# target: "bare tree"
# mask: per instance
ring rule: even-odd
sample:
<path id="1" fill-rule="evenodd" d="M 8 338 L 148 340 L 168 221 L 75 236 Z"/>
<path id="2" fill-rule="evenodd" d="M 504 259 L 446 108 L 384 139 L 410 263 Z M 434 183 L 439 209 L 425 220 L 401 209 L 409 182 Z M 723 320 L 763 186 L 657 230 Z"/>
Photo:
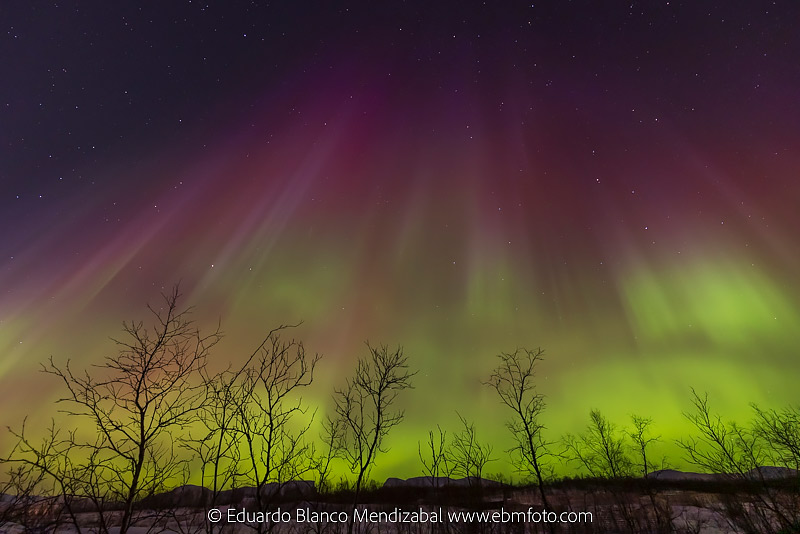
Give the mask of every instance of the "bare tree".
<path id="1" fill-rule="evenodd" d="M 800 471 L 800 409 L 793 407 L 786 408 L 782 410 L 768 409 L 760 409 L 755 403 L 752 407 L 755 413 L 754 431 L 762 438 L 767 445 L 766 449 L 772 465 L 788 468 Z"/>
<path id="2" fill-rule="evenodd" d="M 619 513 L 629 533 L 640 532 L 649 520 L 631 500 L 623 488 L 618 485 L 618 479 L 631 476 L 633 465 L 628 453 L 631 449 L 625 438 L 629 437 L 597 410 L 591 410 L 589 423 L 583 433 L 577 435 L 567 434 L 563 439 L 566 449 L 565 456 L 585 469 L 592 477 L 609 479 L 613 482 L 608 486 L 610 494 L 616 503 L 615 507 L 611 509 L 613 518 Z"/>
<path id="3" fill-rule="evenodd" d="M 737 498 L 732 498 L 724 503 L 726 514 L 731 524 L 748 532 L 771 533 L 791 531 L 800 521 L 797 504 L 793 496 L 786 497 L 765 478 L 762 468 L 775 452 L 769 448 L 777 444 L 769 441 L 777 436 L 770 435 L 771 417 L 769 413 L 756 411 L 756 423 L 751 427 L 739 425 L 735 422 L 726 422 L 711 410 L 707 394 L 701 396 L 692 388 L 692 402 L 694 410 L 683 414 L 698 432 L 698 435 L 679 440 L 678 444 L 684 451 L 687 461 L 709 472 L 726 475 L 734 481 L 748 481 L 759 489 L 748 493 L 752 503 L 746 503 Z"/>
<path id="4" fill-rule="evenodd" d="M 749 472 L 763 464 L 766 454 L 763 448 L 750 431 L 734 422 L 730 423 L 724 422 L 721 417 L 711 412 L 707 394 L 701 396 L 692 388 L 692 397 L 693 411 L 684 413 L 685 418 L 698 430 L 699 435 L 688 437 L 677 442 L 684 452 L 688 461 L 708 472 L 732 475 L 737 477 L 746 478 Z"/>
<path id="5" fill-rule="evenodd" d="M 8 467 L 4 474 L 4 478 L 0 486 L 0 532 L 10 532 L 20 525 L 25 532 L 37 530 L 46 530 L 49 521 L 43 521 L 41 514 L 36 513 L 42 499 L 40 495 L 43 472 L 35 469 L 31 465 L 23 464 L 16 464 Z M 47 509 L 52 508 L 51 504 L 47 502 Z M 49 501 L 53 496 L 45 498 Z"/>
<path id="6" fill-rule="evenodd" d="M 276 498 L 282 494 L 287 483 L 298 481 L 314 468 L 313 450 L 305 437 L 314 418 L 300 396 L 301 391 L 313 382 L 315 369 L 321 355 L 308 356 L 302 342 L 292 339 L 284 339 L 281 335 L 286 326 L 282 326 L 270 332 L 234 378 L 238 381 L 237 390 L 231 394 L 228 401 L 235 413 L 230 423 L 230 429 L 242 450 L 240 482 L 255 489 L 254 496 L 258 510 L 267 511 Z M 256 525 L 258 532 L 273 529 L 274 523 Z"/>
<path id="7" fill-rule="evenodd" d="M 471 479 L 470 484 L 475 483 L 480 490 L 482 480 L 483 470 L 486 464 L 491 461 L 492 448 L 490 444 L 479 442 L 474 424 L 466 420 L 461 414 L 457 414 L 463 427 L 459 432 L 455 433 L 445 454 L 452 473 L 461 475 Z"/>
<path id="8" fill-rule="evenodd" d="M 96 441 L 81 443 L 81 448 L 89 453 L 91 472 L 82 473 L 81 481 L 91 480 L 93 489 L 108 488 L 108 495 L 94 495 L 97 499 L 107 497 L 121 503 L 123 510 L 119 532 L 125 534 L 133 524 L 135 503 L 145 497 L 163 489 L 168 481 L 179 474 L 180 464 L 174 449 L 173 433 L 187 428 L 196 418 L 197 412 L 204 402 L 204 392 L 198 379 L 210 349 L 221 339 L 219 329 L 207 335 L 202 335 L 189 318 L 191 308 L 181 310 L 178 306 L 180 294 L 176 286 L 171 293 L 163 294 L 163 304 L 157 308 L 148 306 L 154 320 L 153 326 L 149 328 L 142 322 L 123 323 L 125 338 L 114 340 L 120 351 L 93 368 L 91 372 L 73 373 L 69 360 L 63 367 L 55 364 L 52 357 L 43 371 L 60 378 L 69 394 L 60 400 L 66 414 L 91 421 L 98 436 Z"/>
<path id="9" fill-rule="evenodd" d="M 753 403 L 752 408 L 756 414 L 753 424 L 753 432 L 764 445 L 769 464 L 777 467 L 776 478 L 783 478 L 783 488 L 777 491 L 766 481 L 769 477 L 764 475 L 769 469 L 760 468 L 756 471 L 759 479 L 766 488 L 765 494 L 773 501 L 772 506 L 780 510 L 780 514 L 788 519 L 790 524 L 785 524 L 785 530 L 797 529 L 800 525 L 800 465 L 800 410 L 796 407 L 788 407 L 781 410 L 771 409 L 762 409 Z"/>
<path id="10" fill-rule="evenodd" d="M 577 435 L 567 434 L 564 440 L 567 450 L 567 455 L 574 461 L 586 469 L 592 477 L 615 479 L 630 476 L 632 463 L 627 454 L 627 447 L 624 434 L 612 423 L 597 410 L 590 410 L 590 422 L 584 433 Z"/>
<path id="11" fill-rule="evenodd" d="M 632 443 L 632 453 L 637 459 L 632 461 L 632 468 L 642 473 L 644 488 L 651 505 L 656 530 L 660 532 L 669 532 L 674 530 L 673 519 L 670 507 L 667 502 L 663 502 L 666 497 L 661 500 L 657 499 L 657 491 L 653 486 L 649 475 L 656 467 L 651 458 L 651 445 L 660 441 L 660 436 L 651 435 L 652 419 L 633 414 L 631 420 L 633 427 L 625 432 Z M 662 458 L 660 468 L 666 468 L 666 458 Z"/>
<path id="12" fill-rule="evenodd" d="M 320 438 L 323 448 L 319 454 L 315 450 L 313 454 L 314 462 L 314 471 L 316 472 L 317 488 L 320 493 L 327 493 L 331 488 L 330 478 L 332 470 L 332 466 L 334 459 L 341 458 L 344 447 L 344 442 L 345 428 L 342 421 L 338 418 L 328 416 L 323 424 L 323 428 Z"/>
<path id="13" fill-rule="evenodd" d="M 44 438 L 36 444 L 27 437 L 25 421 L 20 430 L 8 430 L 17 440 L 7 457 L 0 458 L 0 462 L 8 467 L 0 491 L 0 530 L 16 523 L 29 532 L 54 529 L 66 522 L 71 523 L 80 534 L 81 528 L 76 519 L 74 506 L 80 497 L 74 479 L 74 468 L 72 455 L 74 448 L 74 433 L 60 430 L 53 420 Z"/>
<path id="14" fill-rule="evenodd" d="M 655 467 L 649 455 L 651 444 L 660 441 L 660 436 L 652 436 L 650 432 L 653 422 L 652 418 L 646 418 L 635 414 L 630 416 L 633 428 L 626 432 L 628 437 L 632 440 L 635 453 L 638 459 L 638 465 L 641 470 L 643 478 L 647 476 Z"/>
<path id="15" fill-rule="evenodd" d="M 190 452 L 195 460 L 190 468 L 198 471 L 201 488 L 208 490 L 207 496 L 201 493 L 202 501 L 193 504 L 212 508 L 217 505 L 224 491 L 234 489 L 241 478 L 242 448 L 241 434 L 236 431 L 237 407 L 241 405 L 244 392 L 240 381 L 241 371 L 235 372 L 227 369 L 211 377 L 203 371 L 203 380 L 206 401 L 198 413 L 198 425 L 188 431 L 188 435 L 181 439 L 182 446 Z M 204 522 L 205 529 L 209 534 L 215 530 L 214 523 Z M 184 517 L 175 517 L 176 523 L 180 525 Z"/>
<path id="16" fill-rule="evenodd" d="M 449 476 L 451 472 L 446 453 L 446 449 L 447 433 L 437 424 L 437 434 L 432 429 L 428 434 L 428 439 L 425 445 L 425 453 L 423 453 L 423 446 L 421 442 L 418 442 L 418 453 L 423 469 L 423 473 L 430 478 L 430 481 L 433 488 L 438 488 L 440 475 Z"/>
<path id="17" fill-rule="evenodd" d="M 498 356 L 500 362 L 486 383 L 494 388 L 504 405 L 511 409 L 512 415 L 506 425 L 513 437 L 515 444 L 510 451 L 518 471 L 535 479 L 545 511 L 551 511 L 545 490 L 545 481 L 547 474 L 547 460 L 553 456 L 550 449 L 552 443 L 545 440 L 543 433 L 545 427 L 541 420 L 546 405 L 545 398 L 536 388 L 536 366 L 542 361 L 544 352 L 541 348 L 533 350 L 519 348 L 512 353 L 502 353 Z"/>
<path id="18" fill-rule="evenodd" d="M 354 507 L 358 504 L 361 490 L 369 475 L 378 454 L 385 451 L 384 442 L 390 431 L 402 421 L 405 412 L 394 408 L 399 392 L 412 387 L 411 380 L 415 373 L 410 371 L 401 346 L 391 352 L 386 345 L 373 347 L 367 343 L 369 354 L 366 358 L 359 359 L 354 376 L 348 380 L 345 388 L 336 390 L 334 394 L 335 413 L 343 432 L 341 436 L 341 454 L 348 464 L 351 471 L 356 477 L 354 488 Z M 352 516 L 348 526 L 348 534 L 353 532 Z"/>

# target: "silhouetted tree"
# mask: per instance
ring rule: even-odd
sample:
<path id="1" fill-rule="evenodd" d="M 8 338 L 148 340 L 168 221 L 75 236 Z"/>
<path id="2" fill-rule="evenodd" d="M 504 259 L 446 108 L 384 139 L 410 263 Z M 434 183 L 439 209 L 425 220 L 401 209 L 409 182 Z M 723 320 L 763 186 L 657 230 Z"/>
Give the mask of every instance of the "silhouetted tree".
<path id="1" fill-rule="evenodd" d="M 447 433 L 437 424 L 437 434 L 432 429 L 428 434 L 428 439 L 423 450 L 422 442 L 418 442 L 418 453 L 423 469 L 423 473 L 430 478 L 431 484 L 433 488 L 438 488 L 440 476 L 450 476 L 451 471 L 448 462 L 446 451 Z"/>
<path id="2" fill-rule="evenodd" d="M 82 530 L 76 519 L 74 504 L 82 495 L 74 476 L 75 469 L 73 454 L 75 448 L 74 433 L 59 429 L 53 420 L 45 437 L 38 442 L 32 442 L 26 435 L 26 423 L 17 431 L 9 428 L 9 432 L 17 439 L 15 444 L 7 457 L 0 458 L 0 463 L 8 467 L 0 489 L 0 531 L 15 524 L 22 526 L 26 532 L 54 530 L 65 523 L 71 523 L 79 534 Z"/>
<path id="3" fill-rule="evenodd" d="M 625 439 L 625 435 L 612 423 L 597 410 L 590 410 L 590 423 L 587 427 L 585 432 L 577 435 L 567 434 L 564 439 L 568 457 L 587 470 L 590 475 L 599 478 L 619 478 L 631 475 L 632 462 L 627 454 Z"/>
<path id="4" fill-rule="evenodd" d="M 577 435 L 567 434 L 563 439 L 566 449 L 565 456 L 587 471 L 592 477 L 616 480 L 609 487 L 609 493 L 617 505 L 612 511 L 612 518 L 618 512 L 628 531 L 632 533 L 641 531 L 642 525 L 646 520 L 631 500 L 625 491 L 618 484 L 618 479 L 631 476 L 633 463 L 628 455 L 630 448 L 626 442 L 626 434 L 621 431 L 598 410 L 591 410 L 589 423 L 583 433 Z"/>
<path id="5" fill-rule="evenodd" d="M 474 482 L 480 488 L 483 471 L 486 464 L 491 461 L 492 446 L 487 443 L 481 443 L 478 439 L 474 423 L 467 421 L 461 414 L 457 414 L 462 425 L 462 429 L 454 435 L 445 454 L 448 464 L 453 474 L 474 478 Z"/>
<path id="6" fill-rule="evenodd" d="M 504 405 L 511 409 L 513 415 L 506 424 L 513 437 L 515 444 L 510 451 L 517 470 L 535 479 L 545 511 L 551 511 L 545 490 L 545 481 L 547 474 L 547 460 L 554 455 L 550 451 L 551 443 L 544 439 L 543 432 L 545 428 L 541 420 L 546 405 L 545 398 L 536 388 L 536 366 L 542 361 L 544 352 L 541 348 L 532 350 L 518 348 L 514 353 L 502 353 L 498 356 L 500 362 L 486 383 L 494 388 Z"/>
<path id="7" fill-rule="evenodd" d="M 219 329 L 203 336 L 189 318 L 191 308 L 179 309 L 180 294 L 176 286 L 159 307 L 148 306 L 154 320 L 151 328 L 143 322 L 123 323 L 125 337 L 115 341 L 120 351 L 88 371 L 74 373 L 69 361 L 61 367 L 51 359 L 43 370 L 61 379 L 69 393 L 58 401 L 68 415 L 81 419 L 74 426 L 95 436 L 87 440 L 79 431 L 63 431 L 52 425 L 49 436 L 40 444 L 30 441 L 23 430 L 11 433 L 18 440 L 9 457 L 0 457 L 0 462 L 9 464 L 6 481 L 20 496 L 12 506 L 2 506 L 0 521 L 22 520 L 29 509 L 41 511 L 47 503 L 49 528 L 66 517 L 78 532 L 82 530 L 75 513 L 76 507 L 98 513 L 93 531 L 108 533 L 113 526 L 122 534 L 141 521 L 153 526 L 168 518 L 180 522 L 195 517 L 180 510 L 180 505 L 215 506 L 223 491 L 252 487 L 253 507 L 266 512 L 277 497 L 284 497 L 285 484 L 296 481 L 316 467 L 313 451 L 305 437 L 313 419 L 299 393 L 312 382 L 319 355 L 307 356 L 303 343 L 281 336 L 289 326 L 274 328 L 241 366 L 231 366 L 218 374 L 209 374 L 206 362 L 210 349 L 222 338 Z M 166 500 L 153 498 L 155 494 L 198 477 L 203 488 L 181 488 Z M 336 427 L 331 441 L 340 442 L 341 427 Z M 179 455 L 180 448 L 191 453 L 191 460 Z M 297 485 L 298 492 L 312 490 L 310 485 Z M 256 526 L 259 531 L 274 527 L 271 523 Z M 204 522 L 207 531 L 212 532 L 214 525 Z"/>
<path id="8" fill-rule="evenodd" d="M 283 491 L 287 483 L 299 480 L 313 469 L 312 449 L 305 437 L 313 420 L 300 396 L 301 391 L 312 384 L 316 366 L 321 357 L 318 353 L 309 357 L 302 342 L 294 339 L 285 340 L 281 335 L 287 327 L 281 327 L 270 332 L 236 377 L 240 382 L 228 401 L 234 412 L 231 421 L 231 431 L 241 450 L 241 472 L 238 479 L 247 486 L 255 488 L 256 509 L 266 512 Z M 258 531 L 271 530 L 275 523 L 255 525 Z"/>
<path id="9" fill-rule="evenodd" d="M 351 471 L 356 477 L 354 488 L 354 506 L 358 504 L 361 490 L 375 462 L 378 453 L 385 452 L 384 442 L 389 432 L 403 420 L 404 412 L 394 407 L 399 392 L 412 387 L 411 380 L 415 373 L 410 371 L 401 346 L 391 352 L 386 345 L 373 347 L 368 344 L 369 354 L 366 358 L 359 359 L 354 376 L 348 379 L 344 389 L 337 389 L 334 394 L 335 413 L 342 432 L 339 444 L 342 456 L 347 462 Z M 352 516 L 348 526 L 348 534 L 353 532 Z"/>
<path id="10" fill-rule="evenodd" d="M 206 401 L 198 413 L 198 424 L 188 432 L 187 436 L 181 440 L 182 446 L 190 452 L 194 458 L 191 468 L 198 471 L 200 485 L 209 490 L 207 501 L 194 504 L 198 506 L 215 507 L 224 491 L 236 488 L 239 481 L 242 477 L 242 436 L 237 430 L 238 407 L 242 404 L 246 392 L 241 382 L 243 367 L 235 372 L 227 369 L 215 375 L 202 374 Z M 211 533 L 217 526 L 211 522 L 204 522 L 206 532 Z M 181 517 L 176 517 L 176 523 L 181 524 Z"/>
<path id="11" fill-rule="evenodd" d="M 210 350 L 221 338 L 219 329 L 207 335 L 201 334 L 189 318 L 190 308 L 181 310 L 178 306 L 180 294 L 176 286 L 171 293 L 163 294 L 163 304 L 157 308 L 148 306 L 155 323 L 150 329 L 141 322 L 123 323 L 125 338 L 115 340 L 120 352 L 107 358 L 90 372 L 74 373 L 68 360 L 64 366 L 56 365 L 51 357 L 44 371 L 60 378 L 69 394 L 60 400 L 66 414 L 88 421 L 93 425 L 98 440 L 79 444 L 89 454 L 91 471 L 75 479 L 92 482 L 90 490 L 103 492 L 93 498 L 112 499 L 122 504 L 123 510 L 119 532 L 125 534 L 132 525 L 135 503 L 144 497 L 164 489 L 166 482 L 179 474 L 181 464 L 174 450 L 173 432 L 181 431 L 194 422 L 206 399 L 198 377 Z"/>
<path id="12" fill-rule="evenodd" d="M 754 432 L 761 437 L 767 445 L 766 449 L 769 456 L 771 465 L 779 466 L 800 471 L 800 409 L 793 407 L 777 410 L 773 409 L 769 410 L 761 409 L 756 405 L 752 405 L 755 415 Z"/>
<path id="13" fill-rule="evenodd" d="M 710 408 L 707 394 L 701 396 L 692 388 L 692 403 L 695 410 L 683 413 L 685 417 L 700 434 L 677 440 L 678 445 L 683 449 L 688 461 L 708 472 L 733 475 L 743 478 L 752 470 L 762 465 L 766 457 L 765 452 L 761 444 L 750 430 L 734 422 L 725 423 L 720 416 L 713 413 Z"/>
<path id="14" fill-rule="evenodd" d="M 322 451 L 318 453 L 313 454 L 318 491 L 322 493 L 330 491 L 331 487 L 330 479 L 332 471 L 333 461 L 342 456 L 344 448 L 344 442 L 345 428 L 342 421 L 335 417 L 328 416 L 323 424 L 323 429 L 320 437 L 322 444 Z"/>
<path id="15" fill-rule="evenodd" d="M 630 416 L 633 427 L 625 432 L 632 442 L 632 456 L 637 459 L 631 461 L 633 470 L 642 472 L 644 488 L 650 503 L 657 532 L 673 532 L 673 519 L 669 505 L 657 500 L 657 491 L 653 486 L 649 476 L 656 466 L 652 462 L 650 449 L 652 444 L 660 441 L 660 436 L 653 436 L 650 431 L 653 424 L 653 419 L 634 414 Z M 666 459 L 662 458 L 660 468 L 665 468 Z"/>
<path id="16" fill-rule="evenodd" d="M 754 427 L 743 426 L 734 422 L 726 422 L 711 410 L 707 393 L 702 396 L 692 389 L 693 410 L 683 414 L 699 433 L 697 435 L 678 440 L 678 444 L 683 450 L 688 461 L 708 472 L 727 475 L 733 481 L 738 481 L 758 487 L 758 491 L 748 492 L 747 498 L 753 500 L 752 505 L 730 497 L 724 504 L 727 515 L 732 524 L 748 532 L 756 532 L 766 534 L 781 532 L 792 532 L 800 522 L 794 496 L 787 496 L 772 486 L 764 476 L 762 468 L 771 457 L 769 438 L 772 414 L 757 411 L 757 418 Z"/>
<path id="17" fill-rule="evenodd" d="M 653 422 L 652 418 L 646 418 L 635 414 L 630 417 L 634 428 L 626 432 L 633 443 L 634 451 L 637 458 L 636 464 L 641 471 L 643 477 L 647 477 L 648 475 L 655 467 L 649 455 L 651 444 L 660 441 L 660 436 L 653 436 L 650 432 Z"/>

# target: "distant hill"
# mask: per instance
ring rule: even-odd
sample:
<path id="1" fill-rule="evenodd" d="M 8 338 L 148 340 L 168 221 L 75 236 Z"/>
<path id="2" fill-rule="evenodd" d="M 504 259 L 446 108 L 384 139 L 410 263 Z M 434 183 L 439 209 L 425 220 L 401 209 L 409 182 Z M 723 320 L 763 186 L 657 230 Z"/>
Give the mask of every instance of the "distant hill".
<path id="1" fill-rule="evenodd" d="M 488 479 L 473 477 L 468 477 L 456 479 L 448 477 L 440 477 L 420 476 L 406 479 L 394 478 L 388 478 L 383 485 L 384 488 L 419 488 L 450 487 L 461 488 L 474 487 L 480 485 L 485 488 L 499 488 L 505 486 L 503 483 Z"/>
<path id="2" fill-rule="evenodd" d="M 666 469 L 652 472 L 647 475 L 648 478 L 665 481 L 686 481 L 719 482 L 729 481 L 744 478 L 748 480 L 779 480 L 793 478 L 800 476 L 800 471 L 784 467 L 764 466 L 747 472 L 743 478 L 740 474 L 734 473 L 726 473 L 712 474 L 704 473 L 686 472 L 670 469 Z"/>

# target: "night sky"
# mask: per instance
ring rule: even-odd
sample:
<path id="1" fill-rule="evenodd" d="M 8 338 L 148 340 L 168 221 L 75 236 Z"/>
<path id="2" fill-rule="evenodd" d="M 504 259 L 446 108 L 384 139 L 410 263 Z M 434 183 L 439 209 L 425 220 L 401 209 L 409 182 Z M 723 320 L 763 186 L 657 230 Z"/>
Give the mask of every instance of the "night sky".
<path id="1" fill-rule="evenodd" d="M 0 5 L 0 424 L 18 425 L 26 413 L 40 423 L 54 413 L 60 385 L 37 370 L 48 356 L 85 368 L 113 351 L 123 320 L 146 318 L 146 305 L 178 282 L 199 326 L 208 329 L 220 321 L 227 337 L 215 350 L 213 366 L 242 360 L 276 324 L 304 322 L 294 333 L 324 358 L 308 401 L 325 413 L 331 393 L 366 352 L 364 341 L 402 346 L 418 374 L 405 402 L 406 420 L 395 431 L 377 473 L 418 474 L 417 445 L 436 424 L 456 430 L 458 409 L 503 456 L 504 412 L 494 393 L 484 385 L 499 353 L 521 346 L 546 349 L 538 381 L 549 402 L 546 421 L 552 437 L 583 428 L 593 407 L 621 424 L 634 412 L 654 418 L 657 431 L 668 442 L 688 430 L 680 412 L 689 409 L 690 386 L 706 392 L 724 415 L 747 420 L 750 402 L 775 407 L 796 403 L 800 365 L 800 6 L 795 2 L 201 2 L 9 2 Z"/>

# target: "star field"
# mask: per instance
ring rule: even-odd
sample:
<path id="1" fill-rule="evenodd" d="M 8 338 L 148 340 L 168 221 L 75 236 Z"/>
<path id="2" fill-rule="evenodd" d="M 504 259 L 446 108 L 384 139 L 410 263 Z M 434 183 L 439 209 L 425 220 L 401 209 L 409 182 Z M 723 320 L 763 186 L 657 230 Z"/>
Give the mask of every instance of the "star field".
<path id="1" fill-rule="evenodd" d="M 471 415 L 488 436 L 504 434 L 496 400 L 482 384 L 494 365 L 494 354 L 521 346 L 546 348 L 540 387 L 548 396 L 548 425 L 555 434 L 576 429 L 593 407 L 621 420 L 634 411 L 652 418 L 668 441 L 684 430 L 689 387 L 708 392 L 727 415 L 747 417 L 749 402 L 780 406 L 795 401 L 800 337 L 800 210 L 800 99 L 800 45 L 794 24 L 800 10 L 792 3 L 642 2 L 610 5 L 586 2 L 436 3 L 409 2 L 309 4 L 193 1 L 148 5 L 62 2 L 3 6 L 0 66 L 0 261 L 0 402 L 3 406 L 0 424 L 17 424 L 25 414 L 46 419 L 59 391 L 37 368 L 49 355 L 87 367 L 111 350 L 122 320 L 144 317 L 145 305 L 178 281 L 201 327 L 221 321 L 226 337 L 216 357 L 220 366 L 249 352 L 271 326 L 304 321 L 297 334 L 325 359 L 311 398 L 325 407 L 333 387 L 349 374 L 366 341 L 401 345 L 419 372 L 390 461 L 380 468 L 415 471 L 416 445 L 437 422 L 454 420 L 455 409 Z"/>

